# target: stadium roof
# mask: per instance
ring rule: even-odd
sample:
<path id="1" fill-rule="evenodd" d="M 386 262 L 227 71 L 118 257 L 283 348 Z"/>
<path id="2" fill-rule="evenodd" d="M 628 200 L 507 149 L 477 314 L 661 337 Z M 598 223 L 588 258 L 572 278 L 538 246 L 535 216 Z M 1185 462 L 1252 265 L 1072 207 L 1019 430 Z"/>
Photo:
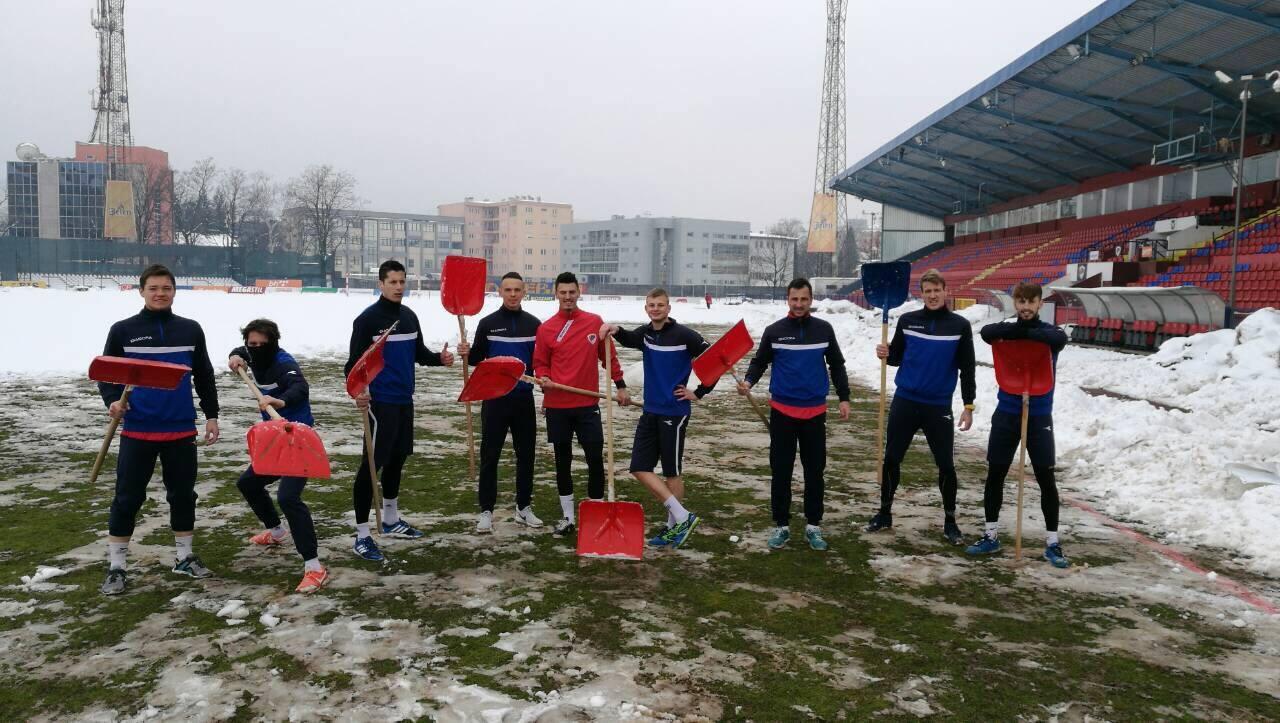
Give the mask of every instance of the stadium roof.
<path id="1" fill-rule="evenodd" d="M 1151 163 L 1156 144 L 1197 134 L 1196 147 L 1209 147 L 1218 139 L 1238 132 L 1241 83 L 1223 84 L 1214 75 L 1219 69 L 1235 77 L 1280 69 L 1280 0 L 1108 0 L 829 181 L 829 187 L 855 196 L 935 216 L 976 212 L 987 206 Z M 1280 127 L 1280 97 L 1266 81 L 1255 80 L 1249 100 L 1248 133 L 1269 133 Z M 957 37 L 957 45 L 984 40 Z"/>

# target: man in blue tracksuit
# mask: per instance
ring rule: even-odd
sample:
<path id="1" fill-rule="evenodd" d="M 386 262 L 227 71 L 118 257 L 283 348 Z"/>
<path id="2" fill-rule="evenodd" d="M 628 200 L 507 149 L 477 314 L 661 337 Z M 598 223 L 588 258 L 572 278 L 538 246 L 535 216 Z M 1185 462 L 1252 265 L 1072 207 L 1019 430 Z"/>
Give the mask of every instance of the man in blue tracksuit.
<path id="1" fill-rule="evenodd" d="M 987 456 L 989 469 L 984 492 L 985 531 L 983 536 L 965 551 L 973 555 L 989 554 L 999 551 L 998 521 L 1003 499 L 1004 482 L 1021 442 L 1022 398 L 999 390 L 997 410 L 993 413 Z M 1029 398 L 1027 450 L 1041 495 L 1041 507 L 1046 529 L 1046 548 L 1043 557 L 1056 567 L 1065 568 L 1070 564 L 1062 551 L 1057 534 L 1060 502 L 1054 473 L 1055 455 L 1052 414 L 1053 389 L 1045 394 Z M 1067 335 L 1058 326 L 1039 320 L 1039 313 L 1043 302 L 1041 286 L 1023 281 L 1015 287 L 1013 294 L 1017 315 L 1015 319 L 988 325 L 981 330 L 983 340 L 993 345 L 1005 340 L 1026 339 L 1046 344 L 1051 350 L 1055 372 L 1058 355 L 1067 343 Z"/>
<path id="2" fill-rule="evenodd" d="M 699 522 L 699 517 L 684 508 L 684 485 L 682 477 L 682 457 L 692 402 L 699 400 L 715 386 L 700 385 L 694 391 L 687 388 L 692 361 L 710 346 L 697 332 L 670 319 L 670 295 L 663 289 L 657 288 L 647 293 L 645 310 L 652 322 L 630 331 L 609 323 L 601 326 L 601 337 L 613 334 L 622 346 L 641 350 L 644 370 L 644 407 L 634 438 L 630 472 L 652 492 L 668 511 L 667 525 L 648 543 L 655 547 L 682 545 Z M 661 460 L 663 479 L 653 472 Z"/>
<path id="3" fill-rule="evenodd" d="M 824 510 L 824 475 L 826 460 L 826 426 L 827 394 L 833 384 L 838 397 L 841 420 L 848 419 L 850 393 L 844 359 L 833 329 L 828 322 L 811 316 L 812 288 L 807 278 L 796 278 L 787 287 L 788 316 L 767 327 L 744 379 L 738 386 L 739 394 L 746 395 L 761 378 L 771 362 L 774 367 L 770 382 L 771 409 L 770 426 L 771 507 L 775 527 L 768 541 L 770 549 L 782 548 L 790 538 L 791 481 L 798 443 L 804 474 L 804 511 L 807 522 L 805 536 L 812 549 L 822 551 L 828 547 L 820 528 Z"/>
<path id="4" fill-rule="evenodd" d="M 191 397 L 194 388 L 206 419 L 204 441 L 208 445 L 219 440 L 217 391 L 203 331 L 197 322 L 175 315 L 171 309 L 176 291 L 176 278 L 166 267 L 156 264 L 143 271 L 138 285 L 145 309 L 111 326 L 103 355 L 182 364 L 192 368 L 174 391 L 135 387 L 125 404 L 122 385 L 99 383 L 99 391 L 111 417 L 124 419 L 117 462 L 115 491 L 110 508 L 108 543 L 109 571 L 100 591 L 108 596 L 123 593 L 126 585 L 126 558 L 137 515 L 146 499 L 146 489 L 159 459 L 175 540 L 175 573 L 202 579 L 212 574 L 192 551 L 197 494 L 195 490 L 197 471 L 195 412 Z"/>
<path id="5" fill-rule="evenodd" d="M 961 545 L 962 535 L 955 520 L 958 481 L 953 459 L 954 430 L 951 406 L 958 374 L 964 407 L 958 425 L 962 432 L 971 428 L 976 390 L 974 353 L 971 326 L 967 320 L 947 309 L 945 280 L 937 270 L 929 270 L 920 280 L 924 308 L 901 315 L 891 345 L 877 345 L 876 355 L 898 369 L 895 378 L 896 389 L 888 417 L 883 464 L 880 508 L 865 529 L 872 532 L 892 527 L 892 502 L 900 480 L 901 464 L 916 432 L 923 431 L 938 469 L 938 483 L 944 507 L 944 537 L 952 544 Z"/>
<path id="6" fill-rule="evenodd" d="M 531 383 L 518 382 L 514 389 L 501 397 L 484 401 L 481 407 L 481 439 L 478 496 L 480 511 L 476 532 L 482 534 L 491 533 L 497 496 L 497 471 L 506 436 L 510 432 L 516 459 L 516 523 L 535 528 L 543 526 L 541 520 L 535 516 L 531 507 L 536 433 L 536 415 Z M 458 345 L 458 352 L 473 366 L 486 359 L 498 356 L 516 357 L 525 364 L 525 374 L 531 375 L 533 351 L 540 320 L 522 309 L 521 303 L 525 295 L 525 284 L 520 274 L 513 271 L 503 275 L 499 288 L 503 306 L 480 320 L 473 345 L 464 341 Z"/>
<path id="7" fill-rule="evenodd" d="M 368 408 L 373 426 L 374 462 L 379 471 L 383 494 L 382 535 L 419 539 L 424 534 L 399 517 L 398 498 L 403 465 L 413 450 L 413 395 L 415 387 L 415 364 L 426 366 L 452 366 L 455 356 L 446 347 L 438 354 L 427 349 L 421 337 L 421 328 L 416 314 L 402 303 L 406 278 L 405 268 L 399 261 L 387 260 L 379 268 L 379 299 L 355 319 L 344 374 L 349 374 L 360 357 L 393 323 L 397 324 L 395 331 L 389 335 L 383 349 L 384 367 L 356 402 L 360 409 Z M 372 479 L 367 464 L 361 463 L 353 487 L 357 534 L 353 549 L 357 556 L 373 561 L 381 561 L 384 557 L 370 534 L 368 521 L 373 497 Z"/>
<path id="8" fill-rule="evenodd" d="M 306 594 L 314 592 L 328 582 L 329 574 L 318 558 L 317 538 L 311 514 L 301 495 L 306 483 L 306 478 L 259 475 L 250 464 L 238 479 L 237 487 L 266 529 L 250 538 L 252 544 L 264 546 L 278 545 L 291 532 L 296 550 L 304 560 L 304 575 L 295 592 Z M 280 416 L 289 421 L 314 426 L 309 399 L 309 386 L 296 360 L 279 346 L 280 332 L 277 324 L 268 319 L 254 319 L 241 329 L 244 345 L 233 349 L 229 355 L 228 365 L 233 372 L 248 367 L 262 395 L 259 407 L 263 421 L 268 420 L 267 407 L 273 407 Z M 265 488 L 279 478 L 277 500 L 289 524 L 288 530 L 281 523 L 280 517 Z"/>

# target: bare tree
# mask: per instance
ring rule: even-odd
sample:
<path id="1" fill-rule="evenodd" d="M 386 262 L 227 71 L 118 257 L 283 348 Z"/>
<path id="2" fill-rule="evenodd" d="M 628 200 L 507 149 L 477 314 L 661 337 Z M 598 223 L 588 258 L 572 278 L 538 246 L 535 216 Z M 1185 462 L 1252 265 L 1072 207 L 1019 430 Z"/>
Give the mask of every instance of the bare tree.
<path id="1" fill-rule="evenodd" d="M 150 243 L 157 244 L 166 242 L 164 236 L 166 227 L 172 220 L 174 208 L 173 189 L 174 172 L 166 166 L 144 165 L 135 167 L 135 171 L 132 175 L 135 197 L 135 214 L 140 243 Z"/>
<path id="2" fill-rule="evenodd" d="M 240 246 L 252 250 L 275 250 L 271 241 L 272 232 L 275 226 L 279 222 L 277 204 L 281 195 L 280 189 L 266 173 L 256 171 L 248 179 L 243 191 L 237 240 Z"/>
<path id="3" fill-rule="evenodd" d="M 180 242 L 188 245 L 195 244 L 199 238 L 212 232 L 218 224 L 214 211 L 213 196 L 218 170 L 212 158 L 206 158 L 196 163 L 189 171 L 175 173 L 173 210 L 175 233 Z"/>
<path id="4" fill-rule="evenodd" d="M 782 275 L 794 277 L 810 275 L 809 265 L 805 263 L 809 256 L 804 250 L 807 237 L 807 230 L 804 222 L 797 218 L 781 218 L 766 229 L 768 234 L 791 237 L 797 240 L 791 247 L 790 270 Z M 779 284 L 790 281 L 790 279 L 783 279 Z"/>
<path id="5" fill-rule="evenodd" d="M 10 218 L 7 189 L 0 187 L 0 236 L 8 235 L 15 222 Z"/>
<path id="6" fill-rule="evenodd" d="M 355 177 L 326 164 L 308 167 L 301 175 L 289 181 L 285 191 L 286 201 L 298 226 L 304 249 L 315 254 L 319 260 L 321 277 L 328 285 L 334 255 L 335 227 L 341 210 L 353 208 L 357 203 Z"/>
<path id="7" fill-rule="evenodd" d="M 246 212 L 246 198 L 248 182 L 248 175 L 243 169 L 231 168 L 219 175 L 216 191 L 222 216 L 221 224 L 226 231 L 229 246 L 238 248 Z"/>

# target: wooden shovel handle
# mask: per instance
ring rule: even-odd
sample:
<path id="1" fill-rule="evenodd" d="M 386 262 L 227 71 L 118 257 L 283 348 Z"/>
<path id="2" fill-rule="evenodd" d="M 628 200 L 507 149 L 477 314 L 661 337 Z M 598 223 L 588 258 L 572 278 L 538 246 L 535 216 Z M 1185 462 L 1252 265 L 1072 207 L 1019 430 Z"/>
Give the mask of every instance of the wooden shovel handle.
<path id="1" fill-rule="evenodd" d="M 472 406 L 469 400 L 465 405 L 468 449 L 469 475 L 471 479 L 476 479 L 476 454 Z M 465 322 L 465 316 L 459 314 L 457 318 L 461 343 L 466 343 L 467 337 Z M 469 380 L 468 358 L 460 353 L 464 388 Z"/>
<path id="2" fill-rule="evenodd" d="M 536 378 L 528 375 L 521 375 L 520 380 L 526 382 L 545 388 L 555 389 L 585 396 L 589 396 L 601 399 L 609 399 L 606 395 L 597 391 L 592 391 L 565 385 L 550 381 L 543 382 Z"/>
<path id="3" fill-rule="evenodd" d="M 748 389 L 747 398 L 756 414 L 769 430 L 769 424 L 768 419 L 752 394 Z M 736 384 L 740 384 L 741 381 L 737 373 L 736 368 L 731 368 L 730 372 Z"/>
<path id="4" fill-rule="evenodd" d="M 121 422 L 121 418 L 112 418 L 107 426 L 103 441 L 91 472 L 89 484 L 93 485 L 98 477 L 105 460 L 105 456 L 109 450 L 110 445 Z M 126 385 L 119 400 L 123 406 L 127 404 L 129 396 L 133 388 L 131 385 Z"/>
<path id="5" fill-rule="evenodd" d="M 236 368 L 236 370 L 241 378 L 252 391 L 257 401 L 261 404 L 264 396 L 258 387 L 245 371 L 244 365 Z M 279 420 L 283 419 L 281 415 L 271 405 L 267 405 L 267 414 L 274 420 Z"/>
<path id="6" fill-rule="evenodd" d="M 606 422 L 607 459 L 606 463 L 607 497 L 610 503 L 615 502 L 614 465 L 613 404 L 613 381 L 611 377 L 613 354 L 612 356 L 613 346 L 611 342 L 611 337 L 606 335 L 600 340 L 605 348 L 604 374 L 605 378 Z"/>

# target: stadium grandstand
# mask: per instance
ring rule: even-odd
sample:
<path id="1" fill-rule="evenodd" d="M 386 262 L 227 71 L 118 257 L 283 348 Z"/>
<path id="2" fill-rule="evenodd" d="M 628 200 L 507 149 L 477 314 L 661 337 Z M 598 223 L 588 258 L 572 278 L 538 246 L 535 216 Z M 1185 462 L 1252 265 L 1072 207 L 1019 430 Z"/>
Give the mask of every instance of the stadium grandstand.
<path id="1" fill-rule="evenodd" d="M 883 204 L 882 260 L 904 258 L 913 261 L 913 291 L 925 270 L 938 267 L 946 276 L 957 306 L 999 298 L 1022 280 L 1043 284 L 1059 323 L 1076 323 L 1075 339 L 1142 349 L 1168 337 L 1231 324 L 1256 309 L 1280 305 L 1280 92 L 1280 0 L 1108 0 L 830 180 L 832 189 Z"/>

